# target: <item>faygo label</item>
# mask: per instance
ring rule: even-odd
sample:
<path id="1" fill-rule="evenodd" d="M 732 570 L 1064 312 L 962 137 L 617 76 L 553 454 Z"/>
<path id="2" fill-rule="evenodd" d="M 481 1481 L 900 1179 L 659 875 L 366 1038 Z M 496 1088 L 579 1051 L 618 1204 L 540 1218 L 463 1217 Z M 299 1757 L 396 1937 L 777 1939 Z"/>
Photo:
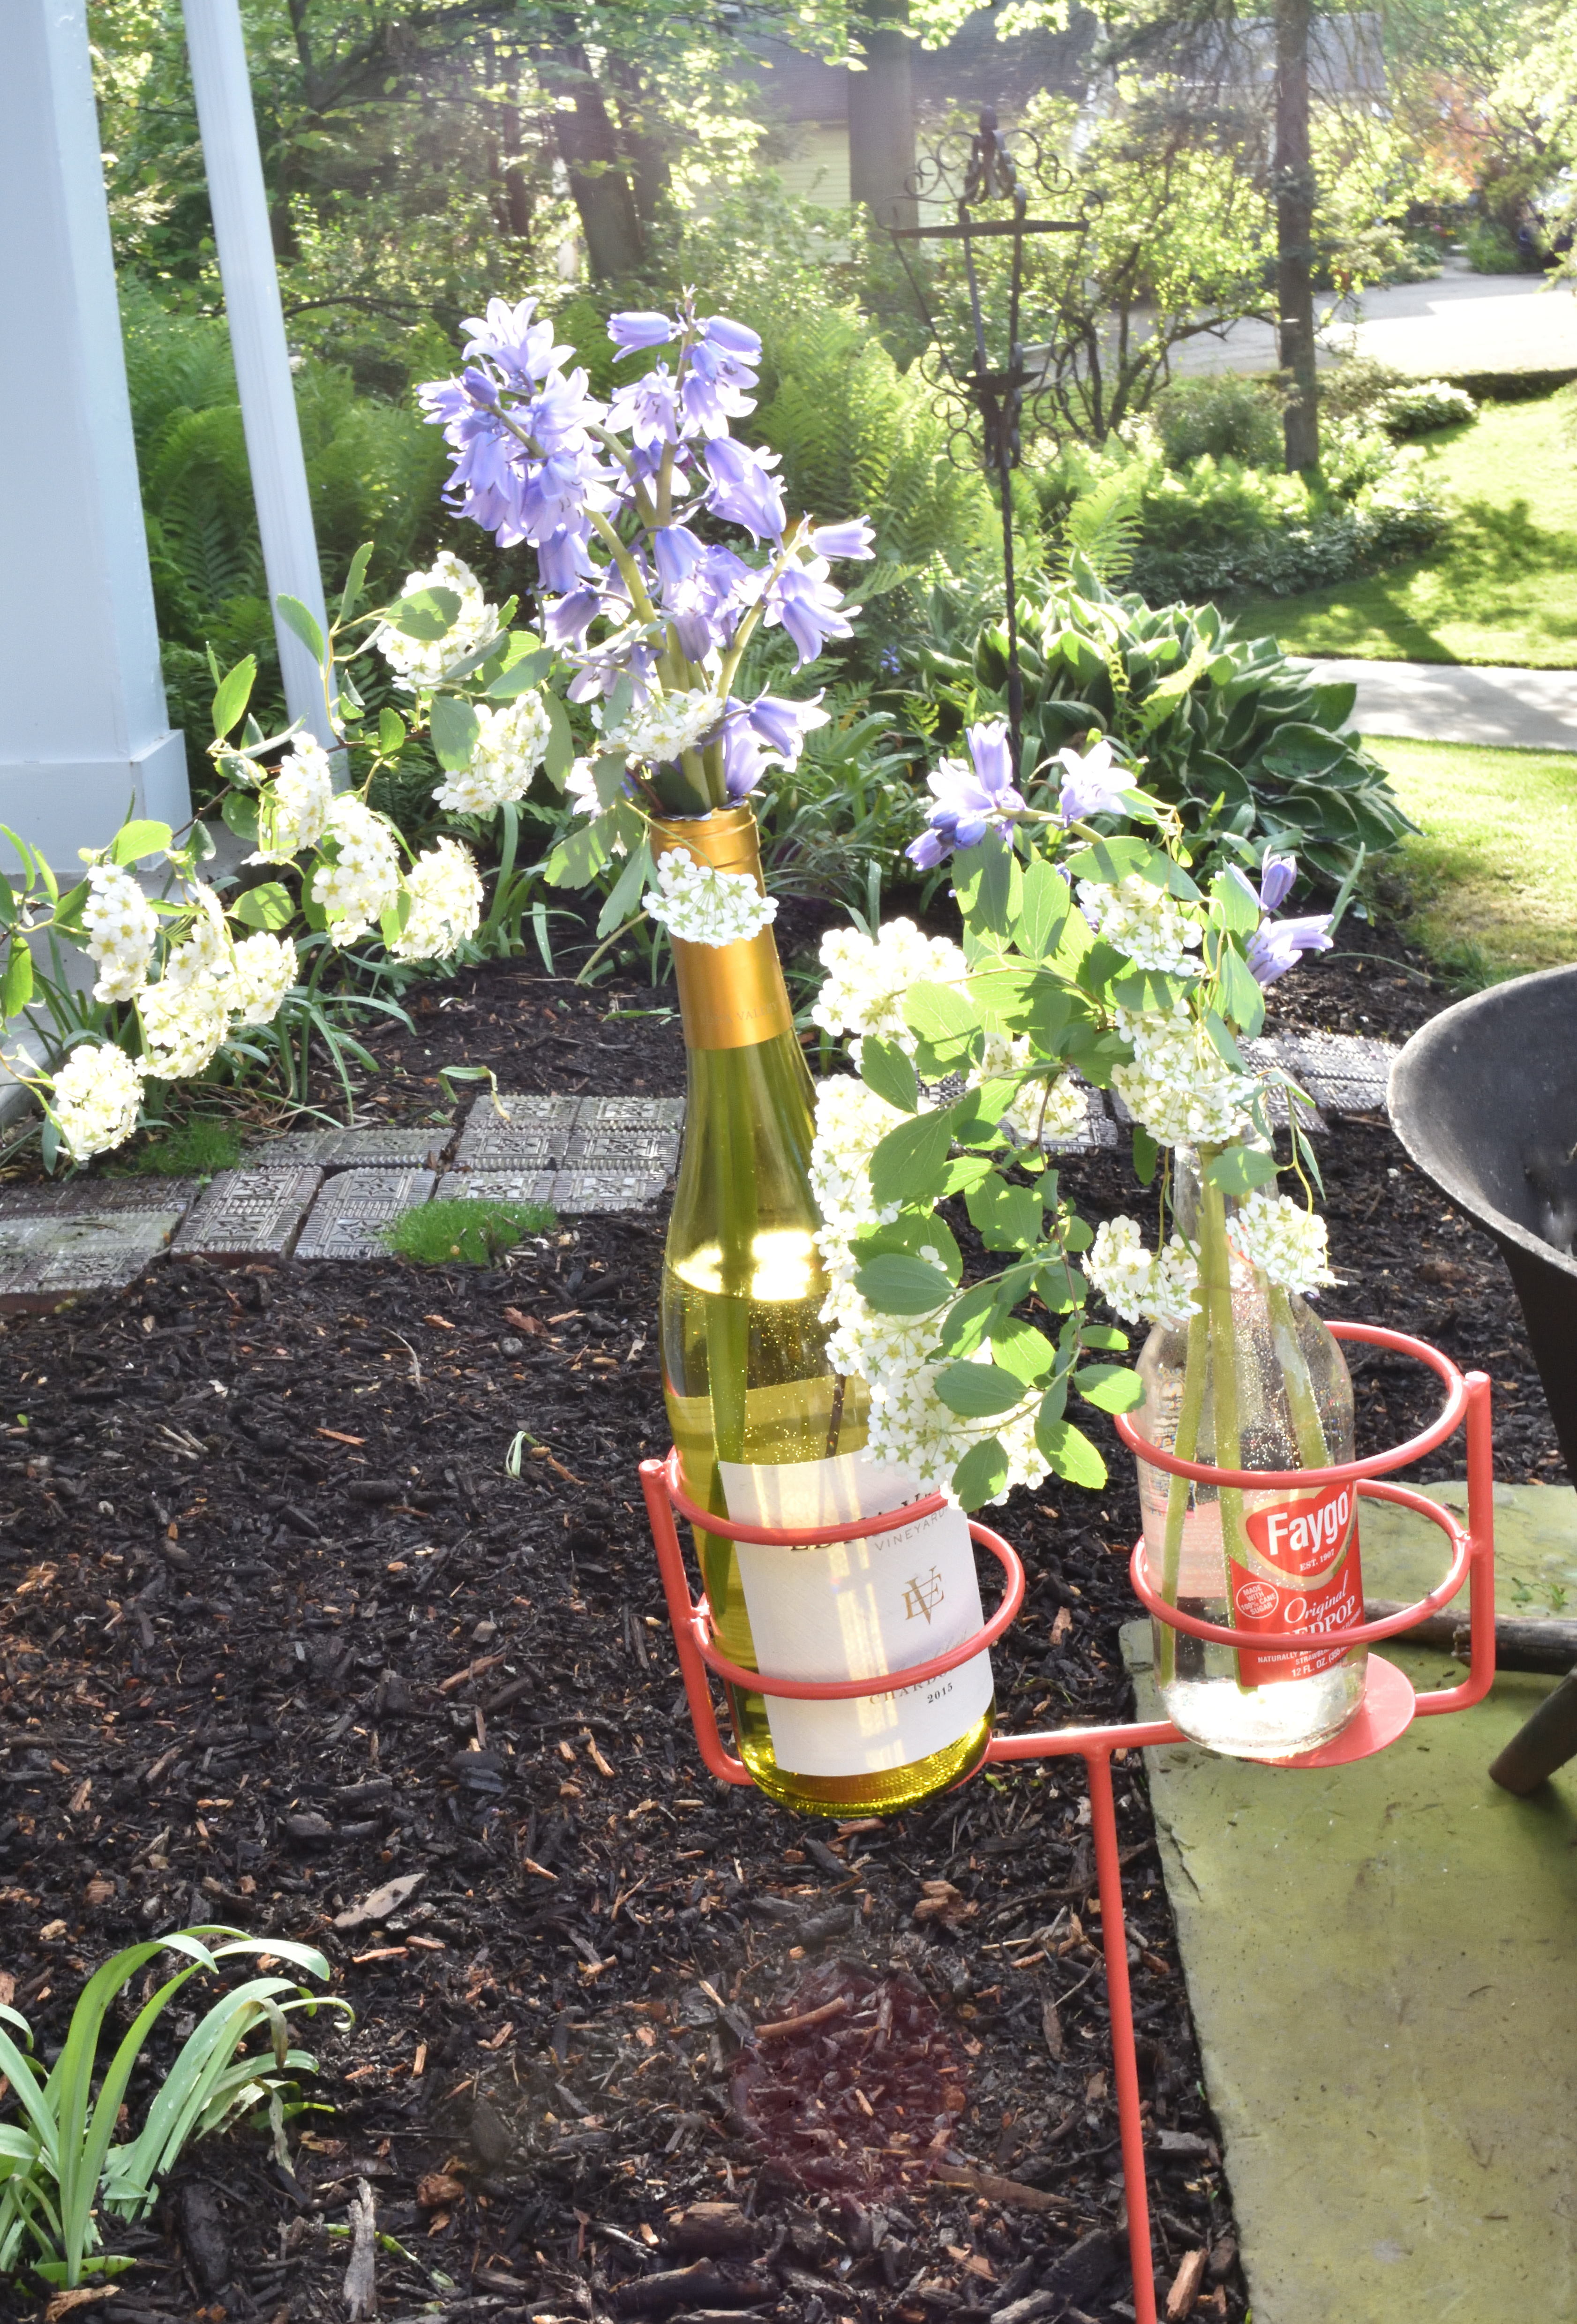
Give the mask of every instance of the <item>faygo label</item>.
<path id="1" fill-rule="evenodd" d="M 1349 1481 L 1259 1508 L 1245 1517 L 1244 1527 L 1256 1563 L 1253 1571 L 1234 1559 L 1229 1563 L 1232 1627 L 1249 1631 L 1307 1632 L 1312 1638 L 1361 1623 L 1363 1604 L 1354 1487 Z M 1243 1683 L 1262 1684 L 1309 1677 L 1340 1664 L 1348 1649 L 1311 1647 L 1260 1654 L 1240 1650 L 1240 1674 Z"/>

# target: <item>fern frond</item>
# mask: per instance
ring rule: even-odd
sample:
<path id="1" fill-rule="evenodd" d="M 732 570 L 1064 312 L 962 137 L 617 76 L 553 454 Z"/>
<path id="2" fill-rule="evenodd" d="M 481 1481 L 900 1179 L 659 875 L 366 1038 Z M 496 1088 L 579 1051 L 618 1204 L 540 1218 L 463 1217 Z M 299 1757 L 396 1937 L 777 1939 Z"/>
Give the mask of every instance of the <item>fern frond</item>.
<path id="1" fill-rule="evenodd" d="M 1071 575 L 1074 558 L 1080 558 L 1107 585 L 1122 578 L 1131 568 L 1140 536 L 1139 505 L 1144 472 L 1138 466 L 1117 468 L 1078 494 L 1067 512 L 1061 569 Z"/>

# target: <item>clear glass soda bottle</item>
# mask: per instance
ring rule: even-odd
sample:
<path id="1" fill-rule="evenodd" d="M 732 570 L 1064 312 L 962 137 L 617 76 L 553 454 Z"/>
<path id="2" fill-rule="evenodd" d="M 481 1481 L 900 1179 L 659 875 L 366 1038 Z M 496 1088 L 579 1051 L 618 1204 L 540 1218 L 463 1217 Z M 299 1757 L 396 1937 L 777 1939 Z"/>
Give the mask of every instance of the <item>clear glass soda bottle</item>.
<path id="1" fill-rule="evenodd" d="M 1334 1738 L 1356 1713 L 1365 1692 L 1367 1649 L 1320 1646 L 1321 1634 L 1353 1628 L 1364 1618 L 1355 1486 L 1224 1489 L 1172 1476 L 1139 1458 L 1146 1578 L 1158 1595 L 1182 1611 L 1238 1630 L 1308 1633 L 1308 1647 L 1259 1652 L 1199 1640 L 1154 1618 L 1155 1665 L 1165 1711 L 1189 1738 L 1224 1755 L 1274 1760 L 1296 1756 Z M 1147 1441 L 1178 1456 L 1230 1470 L 1289 1471 L 1335 1466 L 1353 1458 L 1353 1395 L 1342 1347 L 1303 1297 L 1271 1282 L 1233 1243 L 1236 1201 L 1184 1168 L 1174 1198 L 1179 1225 L 1199 1251 L 1198 1311 L 1185 1326 L 1155 1325 L 1139 1359 L 1146 1400 L 1133 1419 Z"/>

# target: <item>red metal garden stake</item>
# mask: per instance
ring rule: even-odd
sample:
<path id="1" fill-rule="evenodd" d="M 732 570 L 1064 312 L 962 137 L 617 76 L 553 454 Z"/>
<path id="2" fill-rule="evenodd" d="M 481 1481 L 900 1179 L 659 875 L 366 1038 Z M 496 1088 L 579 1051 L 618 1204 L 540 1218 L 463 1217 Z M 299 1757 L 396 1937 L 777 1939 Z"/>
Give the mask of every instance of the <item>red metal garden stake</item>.
<path id="1" fill-rule="evenodd" d="M 1228 1471 L 1177 1459 L 1148 1443 L 1125 1416 L 1116 1417 L 1118 1432 L 1138 1457 L 1166 1471 L 1219 1487 L 1311 1489 L 1351 1480 L 1360 1497 L 1388 1500 L 1428 1519 L 1443 1531 L 1452 1552 L 1445 1576 L 1425 1597 L 1379 1620 L 1320 1635 L 1321 1648 L 1364 1644 L 1397 1635 L 1435 1612 L 1470 1582 L 1471 1661 L 1459 1686 L 1416 1694 L 1398 1667 L 1371 1654 L 1365 1698 L 1357 1714 L 1332 1742 L 1275 1766 L 1296 1768 L 1331 1766 L 1370 1756 L 1397 1738 L 1415 1717 L 1469 1709 L 1487 1693 L 1494 1677 L 1493 1469 L 1489 1380 L 1482 1372 L 1465 1375 L 1427 1343 L 1375 1326 L 1336 1323 L 1334 1334 L 1413 1358 L 1433 1369 L 1447 1388 L 1441 1413 L 1419 1436 L 1379 1454 L 1324 1469 L 1279 1472 Z M 1014 1549 L 987 1527 L 971 1520 L 971 1535 L 1002 1567 L 1008 1583 L 1001 1602 L 982 1629 L 943 1655 L 884 1677 L 824 1683 L 746 1670 L 718 1653 L 707 1600 L 692 1597 L 675 1517 L 727 1540 L 809 1546 L 865 1537 L 908 1525 L 945 1506 L 943 1495 L 838 1526 L 804 1532 L 746 1526 L 699 1509 L 684 1495 L 677 1451 L 642 1462 L 640 1472 L 696 1740 L 707 1769 L 724 1783 L 750 1784 L 750 1770 L 722 1741 L 707 1674 L 750 1692 L 804 1700 L 837 1700 L 898 1691 L 952 1669 L 993 1644 L 1013 1621 L 1024 1600 L 1025 1570 Z M 991 1737 L 982 1765 L 1077 1756 L 1085 1760 L 1096 1865 L 1137 2324 L 1157 2324 L 1155 2280 L 1111 1765 L 1113 1752 L 1185 1741 L 1169 1720 Z M 1374 1480 L 1436 1450 L 1465 1420 L 1468 1461 L 1468 1525 L 1418 1492 Z M 1130 1572 L 1137 1596 L 1155 1617 L 1188 1635 L 1257 1652 L 1307 1646 L 1306 1633 L 1233 1630 L 1180 1612 L 1155 1594 L 1145 1573 L 1142 1540 L 1135 1545 Z"/>

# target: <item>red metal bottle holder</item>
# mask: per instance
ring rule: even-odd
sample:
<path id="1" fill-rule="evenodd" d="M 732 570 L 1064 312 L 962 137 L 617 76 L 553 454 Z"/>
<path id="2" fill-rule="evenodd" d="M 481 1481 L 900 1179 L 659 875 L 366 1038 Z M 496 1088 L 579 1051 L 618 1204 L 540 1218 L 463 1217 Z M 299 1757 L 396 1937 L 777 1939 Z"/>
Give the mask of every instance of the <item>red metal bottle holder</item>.
<path id="1" fill-rule="evenodd" d="M 1166 1472 L 1219 1488 L 1306 1489 L 1350 1480 L 1362 1498 L 1383 1499 L 1426 1517 L 1445 1534 L 1452 1555 L 1443 1580 L 1420 1600 L 1383 1618 L 1318 1636 L 1321 1649 L 1370 1644 L 1403 1633 L 1438 1610 L 1470 1583 L 1471 1654 L 1469 1674 L 1458 1686 L 1416 1693 L 1397 1666 L 1371 1653 L 1363 1704 L 1338 1737 L 1315 1750 L 1270 1764 L 1295 1768 L 1332 1766 L 1369 1756 L 1399 1738 L 1414 1718 L 1469 1709 L 1489 1692 L 1495 1668 L 1490 1382 L 1483 1373 L 1463 1374 L 1428 1343 L 1379 1327 L 1334 1323 L 1333 1334 L 1421 1361 L 1435 1372 L 1447 1390 L 1442 1410 L 1425 1431 L 1398 1447 L 1332 1468 L 1280 1472 L 1231 1471 L 1183 1461 L 1149 1444 L 1122 1415 L 1114 1425 L 1137 1458 Z M 750 1692 L 803 1700 L 840 1700 L 906 1689 L 959 1665 L 1002 1637 L 1022 1606 L 1026 1583 L 1021 1559 L 998 1534 L 971 1520 L 970 1534 L 1003 1568 L 1007 1585 L 1001 1603 L 981 1629 L 943 1655 L 882 1677 L 828 1683 L 797 1680 L 742 1668 L 718 1652 L 708 1601 L 691 1594 L 675 1516 L 715 1536 L 749 1543 L 821 1545 L 869 1536 L 911 1524 L 946 1505 L 939 1493 L 883 1515 L 813 1532 L 752 1526 L 700 1510 L 683 1493 L 678 1452 L 641 1462 L 640 1471 L 687 1700 L 701 1757 L 712 1775 L 736 1786 L 753 1782 L 746 1765 L 723 1743 L 707 1674 Z M 1157 2324 L 1143 2135 L 1111 1771 L 1112 1754 L 1187 1740 L 1171 1720 L 991 1736 L 982 1765 L 1074 1756 L 1084 1759 L 1088 1777 L 1129 2226 L 1136 2324 Z M 1468 1524 L 1416 1491 L 1374 1480 L 1423 1458 L 1466 1424 Z M 1143 1540 L 1135 1545 L 1130 1573 L 1137 1596 L 1153 1616 L 1192 1637 L 1257 1653 L 1309 1646 L 1308 1632 L 1240 1631 L 1185 1615 L 1157 1596 L 1143 1571 Z"/>

